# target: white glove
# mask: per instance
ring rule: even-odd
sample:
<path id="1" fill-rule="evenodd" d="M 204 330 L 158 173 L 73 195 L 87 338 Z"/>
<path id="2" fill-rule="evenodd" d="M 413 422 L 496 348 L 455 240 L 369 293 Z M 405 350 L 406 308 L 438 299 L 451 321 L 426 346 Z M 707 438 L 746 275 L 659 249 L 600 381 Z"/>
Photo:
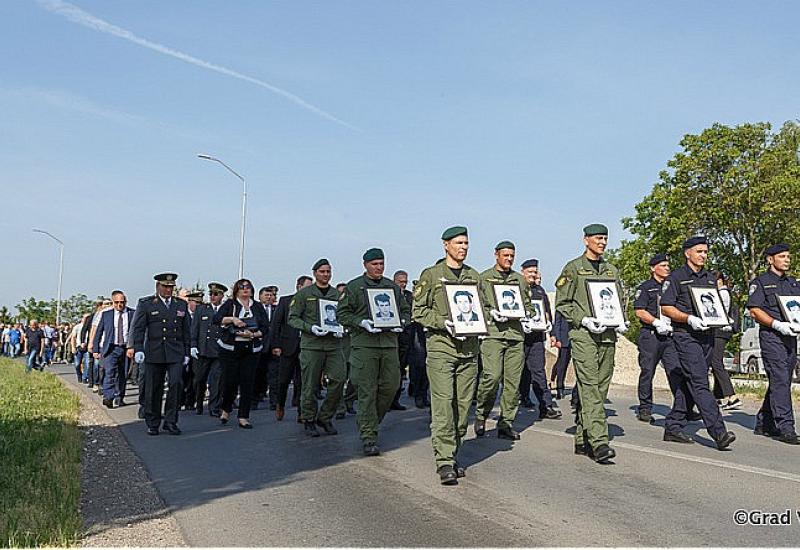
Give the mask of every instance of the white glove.
<path id="1" fill-rule="evenodd" d="M 329 331 L 317 325 L 313 325 L 311 328 L 311 332 L 316 336 L 321 337 L 326 335 L 330 332 Z"/>
<path id="2" fill-rule="evenodd" d="M 374 322 L 369 319 L 365 319 L 360 322 L 360 326 L 365 330 L 372 334 L 376 334 L 381 332 L 381 330 L 374 327 Z"/>
<path id="3" fill-rule="evenodd" d="M 190 358 L 188 356 L 184 356 L 183 362 L 183 366 L 184 366 L 188 365 Z"/>
<path id="4" fill-rule="evenodd" d="M 627 321 L 624 321 L 622 325 L 615 327 L 615 331 L 619 334 L 621 335 L 625 333 L 628 329 L 630 325 Z"/>
<path id="5" fill-rule="evenodd" d="M 343 338 L 344 334 L 344 332 L 342 331 L 337 331 L 339 332 L 334 332 L 332 333 L 335 338 Z"/>
<path id="6" fill-rule="evenodd" d="M 526 319 L 522 319 L 521 324 L 523 331 L 525 334 L 529 334 L 533 332 L 533 328 L 529 319 L 525 318 Z"/>
<path id="7" fill-rule="evenodd" d="M 584 317 L 581 322 L 581 325 L 591 332 L 595 334 L 600 334 L 604 332 L 607 328 L 606 326 L 599 322 L 596 318 L 592 317 Z"/>
<path id="8" fill-rule="evenodd" d="M 141 352 L 136 352 L 134 356 L 134 360 L 135 362 L 140 364 L 144 363 L 145 359 L 145 357 L 144 353 L 140 351 Z"/>
<path id="9" fill-rule="evenodd" d="M 455 336 L 454 333 L 454 324 L 453 322 L 449 320 L 445 320 L 444 323 L 445 328 L 451 337 L 452 337 L 460 341 L 465 341 L 467 337 L 461 336 Z"/>
<path id="10" fill-rule="evenodd" d="M 502 315 L 498 310 L 492 309 L 490 312 L 491 317 L 497 322 L 503 323 L 508 322 L 508 318 Z"/>
<path id="11" fill-rule="evenodd" d="M 732 330 L 732 326 L 728 325 L 724 326 L 719 329 L 723 332 L 731 332 Z"/>
<path id="12" fill-rule="evenodd" d="M 401 333 L 403 332 L 403 328 L 401 327 L 396 327 L 391 329 L 391 332 L 397 333 Z"/>
<path id="13" fill-rule="evenodd" d="M 672 331 L 672 326 L 660 319 L 656 318 L 652 324 L 656 331 L 660 335 L 669 335 Z"/>
<path id="14" fill-rule="evenodd" d="M 771 327 L 778 332 L 786 336 L 793 336 L 796 334 L 791 324 L 792 323 L 776 320 L 772 320 Z"/>
<path id="15" fill-rule="evenodd" d="M 707 325 L 699 318 L 695 316 L 689 314 L 687 322 L 693 330 L 700 331 L 705 331 L 709 329 L 708 325 Z"/>
<path id="16" fill-rule="evenodd" d="M 199 355 L 199 351 L 198 348 L 194 347 L 193 346 L 190 350 L 190 354 L 193 359 L 197 360 Z"/>

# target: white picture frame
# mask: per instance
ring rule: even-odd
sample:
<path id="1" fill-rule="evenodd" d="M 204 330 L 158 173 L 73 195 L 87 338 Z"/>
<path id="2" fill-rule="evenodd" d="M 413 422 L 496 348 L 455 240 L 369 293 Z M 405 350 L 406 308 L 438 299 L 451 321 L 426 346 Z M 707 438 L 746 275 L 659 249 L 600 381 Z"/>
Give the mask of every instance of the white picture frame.
<path id="1" fill-rule="evenodd" d="M 796 332 L 800 332 L 800 296 L 784 295 L 777 295 L 777 296 L 781 311 L 784 317 L 784 320 L 792 325 Z"/>
<path id="2" fill-rule="evenodd" d="M 477 284 L 447 283 L 443 285 L 451 321 L 454 323 L 453 332 L 455 336 L 476 336 L 488 334 L 488 329 Z"/>
<path id="3" fill-rule="evenodd" d="M 532 313 L 530 317 L 529 326 L 536 332 L 543 332 L 547 330 L 547 313 L 545 301 L 542 299 L 531 299 L 530 301 Z"/>
<path id="4" fill-rule="evenodd" d="M 592 316 L 605 326 L 614 328 L 625 325 L 625 317 L 616 282 L 612 280 L 606 280 L 596 279 L 586 281 L 587 291 L 590 301 Z"/>
<path id="5" fill-rule="evenodd" d="M 724 306 L 719 290 L 715 287 L 704 287 L 690 286 L 689 290 L 693 303 L 695 312 L 700 319 L 709 327 L 720 327 L 729 326 L 731 323 Z"/>
<path id="6" fill-rule="evenodd" d="M 503 316 L 509 319 L 521 319 L 527 316 L 521 290 L 519 284 L 506 284 L 500 283 L 493 285 L 493 290 L 495 301 L 497 311 Z"/>
<path id="7" fill-rule="evenodd" d="M 394 290 L 391 288 L 365 288 L 366 298 L 371 319 L 375 328 L 383 329 L 400 328 L 402 324 Z"/>
<path id="8" fill-rule="evenodd" d="M 318 302 L 319 326 L 323 329 L 333 332 L 340 333 L 344 331 L 343 327 L 339 322 L 337 317 L 338 301 L 325 299 L 319 299 Z"/>

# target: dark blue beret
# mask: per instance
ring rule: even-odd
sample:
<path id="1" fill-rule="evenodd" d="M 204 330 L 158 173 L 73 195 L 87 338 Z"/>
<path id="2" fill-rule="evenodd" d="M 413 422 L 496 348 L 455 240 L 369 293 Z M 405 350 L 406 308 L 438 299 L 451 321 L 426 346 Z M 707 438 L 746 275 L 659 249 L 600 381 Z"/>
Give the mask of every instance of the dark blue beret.
<path id="1" fill-rule="evenodd" d="M 662 253 L 658 253 L 660 254 L 655 254 L 649 261 L 649 266 L 654 266 L 665 261 L 667 261 L 667 255 Z"/>
<path id="2" fill-rule="evenodd" d="M 788 244 L 784 243 L 778 243 L 768 248 L 765 253 L 768 257 L 780 253 L 789 251 L 790 248 Z"/>
<path id="3" fill-rule="evenodd" d="M 538 259 L 529 259 L 525 261 L 524 261 L 521 265 L 523 269 L 531 267 L 538 267 L 539 263 Z"/>
<path id="4" fill-rule="evenodd" d="M 704 236 L 695 236 L 688 239 L 683 243 L 682 248 L 684 251 L 701 244 L 708 244 L 707 238 Z"/>

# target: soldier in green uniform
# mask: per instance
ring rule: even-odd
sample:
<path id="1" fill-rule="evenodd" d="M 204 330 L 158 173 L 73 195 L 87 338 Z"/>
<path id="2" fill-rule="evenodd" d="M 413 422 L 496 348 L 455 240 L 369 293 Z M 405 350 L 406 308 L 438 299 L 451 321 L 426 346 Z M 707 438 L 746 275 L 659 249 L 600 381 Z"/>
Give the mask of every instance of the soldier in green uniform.
<path id="1" fill-rule="evenodd" d="M 601 224 L 591 224 L 584 228 L 585 253 L 566 264 L 556 283 L 556 310 L 565 318 L 570 328 L 569 334 L 572 347 L 572 360 L 575 368 L 579 401 L 576 414 L 575 453 L 589 456 L 597 462 L 606 463 L 617 454 L 609 445 L 608 429 L 604 404 L 613 372 L 617 331 L 624 332 L 626 325 L 614 329 L 606 326 L 593 316 L 586 280 L 607 280 L 616 286 L 618 296 L 621 296 L 618 270 L 604 260 L 602 255 L 608 243 L 608 228 Z"/>
<path id="2" fill-rule="evenodd" d="M 523 276 L 512 269 L 515 253 L 515 245 L 509 241 L 503 241 L 495 246 L 495 265 L 480 274 L 482 285 L 482 297 L 489 333 L 480 345 L 483 368 L 478 385 L 475 423 L 474 428 L 476 436 L 480 437 L 485 434 L 485 424 L 494 406 L 500 381 L 503 385 L 500 403 L 500 419 L 498 423 L 498 437 L 511 440 L 517 440 L 521 437 L 513 428 L 519 405 L 518 388 L 521 377 L 524 360 L 523 339 L 523 322 L 519 319 L 511 319 L 503 315 L 494 292 L 494 285 L 518 285 L 521 291 L 520 296 L 527 296 L 529 292 L 529 285 Z M 530 307 L 527 299 L 516 307 Z M 529 313 L 526 309 L 526 319 Z"/>
<path id="3" fill-rule="evenodd" d="M 300 359 L 302 385 L 300 406 L 306 435 L 316 437 L 320 435 L 316 426 L 321 427 L 328 436 L 338 434 L 331 421 L 342 395 L 343 386 L 346 374 L 341 345 L 342 331 L 332 330 L 333 324 L 329 317 L 321 318 L 318 305 L 319 300 L 338 301 L 338 292 L 329 284 L 331 277 L 331 266 L 327 259 L 320 259 L 312 266 L 315 284 L 299 289 L 290 303 L 288 323 L 291 327 L 301 331 L 300 350 Z M 316 397 L 316 389 L 323 373 L 328 377 L 327 394 L 319 410 Z"/>
<path id="4" fill-rule="evenodd" d="M 351 340 L 349 331 L 345 326 L 345 331 L 342 340 L 342 347 L 343 357 L 346 367 L 346 380 L 343 391 L 343 399 L 340 400 L 335 418 L 338 420 L 344 419 L 348 413 L 354 415 L 356 411 L 353 405 L 357 399 L 357 391 L 355 383 L 351 375 L 351 367 L 350 358 Z M 337 292 L 341 295 L 347 284 L 342 282 L 336 285 Z"/>
<path id="5" fill-rule="evenodd" d="M 435 460 L 441 483 L 447 485 L 457 485 L 457 478 L 465 475 L 464 469 L 456 463 L 457 453 L 467 432 L 469 409 L 476 384 L 479 344 L 477 336 L 466 337 L 453 335 L 453 321 L 449 319 L 449 311 L 444 286 L 445 282 L 481 285 L 478 272 L 464 263 L 469 247 L 467 229 L 460 225 L 446 229 L 442 235 L 445 257 L 423 271 L 414 289 L 412 319 L 427 329 L 427 366 L 431 395 L 431 437 Z"/>
<path id="6" fill-rule="evenodd" d="M 338 316 L 341 323 L 350 330 L 351 338 L 350 359 L 353 377 L 356 381 L 358 397 L 357 421 L 365 455 L 374 456 L 379 454 L 377 443 L 378 427 L 393 401 L 396 392 L 400 385 L 400 371 L 398 349 L 398 333 L 402 332 L 402 326 L 385 330 L 374 326 L 368 302 L 367 289 L 386 289 L 381 295 L 393 293 L 402 325 L 410 322 L 410 307 L 403 298 L 399 287 L 389 279 L 384 277 L 384 252 L 373 247 L 362 256 L 366 273 L 348 282 L 340 298 Z"/>

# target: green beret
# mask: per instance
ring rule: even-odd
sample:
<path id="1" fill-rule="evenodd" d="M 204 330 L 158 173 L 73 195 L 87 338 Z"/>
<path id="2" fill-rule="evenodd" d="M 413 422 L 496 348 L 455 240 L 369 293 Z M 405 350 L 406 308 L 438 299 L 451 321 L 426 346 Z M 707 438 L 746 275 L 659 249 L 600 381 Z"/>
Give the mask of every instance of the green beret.
<path id="1" fill-rule="evenodd" d="M 466 236 L 468 232 L 466 227 L 462 226 L 454 226 L 449 228 L 444 231 L 441 237 L 443 241 L 447 241 L 456 237 L 462 235 Z"/>
<path id="2" fill-rule="evenodd" d="M 515 246 L 511 241 L 505 240 L 500 242 L 495 246 L 495 251 L 498 251 L 502 249 L 510 249 L 515 250 Z"/>
<path id="3" fill-rule="evenodd" d="M 608 235 L 608 229 L 605 225 L 601 224 L 594 223 L 586 226 L 583 230 L 584 232 L 584 236 L 604 235 Z"/>
<path id="4" fill-rule="evenodd" d="M 362 258 L 365 262 L 376 260 L 380 260 L 384 259 L 384 254 L 382 250 L 378 248 L 371 248 L 365 252 Z"/>
<path id="5" fill-rule="evenodd" d="M 312 268 L 312 272 L 317 270 L 321 267 L 325 265 L 326 265 L 330 266 L 330 262 L 327 259 L 323 258 L 315 262 Z"/>

